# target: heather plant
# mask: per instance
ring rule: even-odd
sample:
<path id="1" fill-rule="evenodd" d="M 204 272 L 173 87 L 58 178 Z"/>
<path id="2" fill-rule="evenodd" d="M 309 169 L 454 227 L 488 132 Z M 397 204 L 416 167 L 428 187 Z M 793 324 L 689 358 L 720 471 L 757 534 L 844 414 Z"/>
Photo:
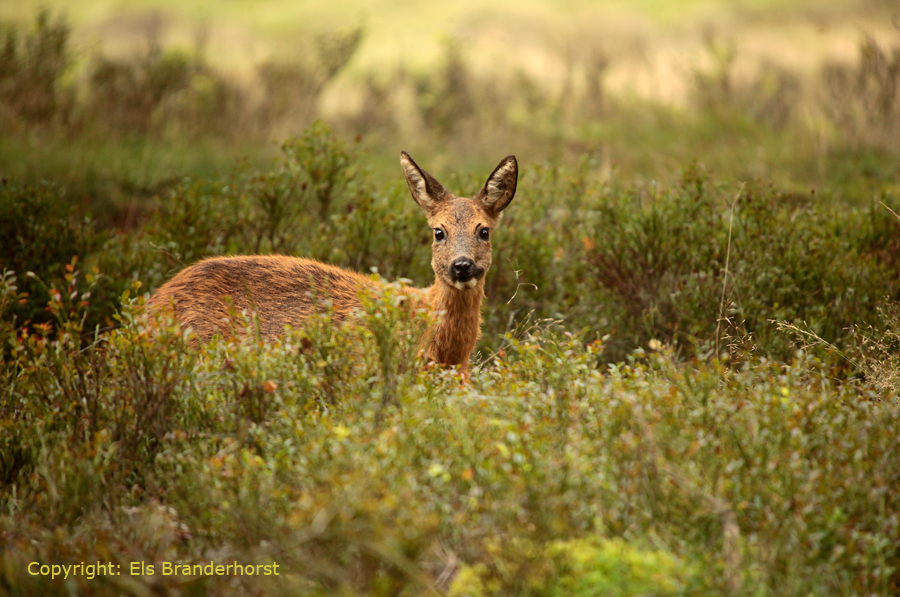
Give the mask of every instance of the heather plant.
<path id="1" fill-rule="evenodd" d="M 0 122 L 6 128 L 17 127 L 21 121 L 31 124 L 47 124 L 55 121 L 64 122 L 68 120 L 74 101 L 72 91 L 61 84 L 60 80 L 70 65 L 72 57 L 69 45 L 70 27 L 62 17 L 52 18 L 49 10 L 43 9 L 37 13 L 34 30 L 20 36 L 15 28 L 8 26 L 0 28 L 2 47 L 0 51 Z"/>
<path id="2" fill-rule="evenodd" d="M 4 240 L 0 261 L 2 267 L 17 273 L 19 289 L 26 294 L 27 300 L 15 302 L 4 314 L 4 318 L 17 320 L 19 326 L 28 321 L 45 324 L 49 319 L 49 314 L 45 309 L 49 296 L 48 285 L 62 283 L 66 267 L 74 257 L 84 256 L 93 249 L 100 235 L 94 230 L 90 221 L 80 216 L 62 187 L 46 182 L 34 187 L 3 178 L 0 182 L 0 234 Z"/>
<path id="3" fill-rule="evenodd" d="M 692 594 L 700 590 L 693 578 L 695 571 L 666 552 L 658 550 L 642 550 L 621 540 L 607 540 L 590 538 L 553 542 L 540 552 L 533 545 L 515 546 L 514 549 L 528 552 L 528 567 L 522 571 L 493 573 L 483 564 L 461 569 L 450 588 L 449 595 L 459 597 L 479 597 L 513 591 L 555 596 L 569 595 L 573 596 L 602 594 L 613 596 L 653 594 L 658 595 L 681 595 Z M 498 554 L 506 550 L 497 544 L 494 549 Z M 509 581 L 514 579 L 513 587 Z"/>
<path id="4" fill-rule="evenodd" d="M 419 76 L 415 82 L 416 98 L 424 120 L 432 126 L 439 137 L 446 137 L 454 133 L 459 133 L 475 114 L 476 106 L 469 69 L 462 56 L 459 40 L 449 39 L 444 41 L 444 54 L 440 71 L 436 75 L 426 74 Z"/>
<path id="5" fill-rule="evenodd" d="M 259 110 L 261 121 L 273 130 L 287 129 L 295 132 L 309 126 L 316 118 L 322 93 L 326 87 L 347 65 L 354 56 L 364 36 L 364 28 L 356 27 L 317 33 L 299 43 L 300 49 L 291 60 L 267 60 L 258 66 L 257 71 L 265 91 L 265 99 Z"/>
<path id="6" fill-rule="evenodd" d="M 789 333 L 805 350 L 814 349 L 843 362 L 855 372 L 866 378 L 870 383 L 881 391 L 896 392 L 900 382 L 898 375 L 900 360 L 900 308 L 896 300 L 887 299 L 877 308 L 878 316 L 875 322 L 867 325 L 854 325 L 849 331 L 852 341 L 848 347 L 839 346 L 821 337 L 811 326 L 805 325 L 800 326 L 783 321 L 778 323 L 778 331 Z M 900 218 L 888 207 L 892 217 L 885 220 L 888 227 L 896 225 Z M 882 252 L 891 255 L 894 248 L 889 242 Z M 879 211 L 874 213 L 883 214 Z"/>
<path id="7" fill-rule="evenodd" d="M 291 254 L 308 248 L 318 236 L 303 231 L 332 228 L 329 217 L 332 210 L 347 203 L 346 195 L 356 190 L 356 162 L 343 143 L 323 122 L 315 122 L 301 137 L 284 141 L 279 155 L 267 170 L 257 170 L 245 162 L 239 162 L 228 175 L 220 180 L 196 180 L 187 178 L 170 190 L 150 224 L 153 242 L 170 254 L 175 262 L 186 265 L 204 256 L 238 252 Z"/>
<path id="8" fill-rule="evenodd" d="M 756 181 L 735 192 L 696 164 L 685 169 L 678 185 L 623 186 L 594 178 L 595 162 L 585 157 L 576 168 L 538 165 L 523 169 L 523 184 L 528 199 L 505 219 L 486 290 L 484 349 L 495 350 L 498 338 L 529 317 L 558 319 L 574 330 L 589 328 L 593 337 L 612 335 L 604 359 L 618 360 L 652 340 L 676 344 L 681 354 L 705 354 L 716 347 L 733 358 L 755 349 L 764 354 L 788 359 L 794 350 L 790 336 L 778 333 L 774 321 L 804 326 L 844 351 L 852 345 L 851 326 L 875 324 L 885 297 L 896 297 L 897 221 L 884 209 L 838 208 L 815 197 L 787 193 Z M 116 326 L 112 317 L 122 292 L 138 279 L 154 289 L 177 271 L 205 257 L 232 254 L 280 253 L 311 257 L 365 272 L 373 268 L 390 279 L 405 277 L 420 285 L 429 282 L 428 235 L 396 172 L 391 184 L 380 183 L 336 133 L 320 122 L 297 139 L 283 143 L 281 155 L 262 169 L 241 161 L 219 179 L 184 178 L 158 198 L 147 225 L 129 234 L 111 234 L 78 217 L 64 190 L 47 184 L 36 189 L 9 182 L 3 187 L 10 232 L 9 268 L 38 275 L 25 281 L 29 299 L 6 314 L 47 322 L 41 279 L 53 284 L 70 255 L 79 255 L 86 267 L 119 272 L 96 281 L 88 328 Z M 451 185 L 466 189 L 471 184 L 450 177 Z M 39 246 L 42 252 L 26 251 L 24 246 Z M 45 233 L 51 242 L 37 241 Z"/>
<path id="9" fill-rule="evenodd" d="M 101 122 L 107 127 L 109 132 L 122 131 L 146 135 L 150 132 L 154 112 L 170 97 L 186 89 L 190 82 L 192 66 L 189 56 L 179 52 L 164 52 L 160 47 L 153 45 L 146 54 L 133 62 L 122 62 L 99 57 L 93 66 L 90 77 L 92 98 L 90 104 L 92 109 L 97 111 L 93 118 L 98 119 L 99 113 L 103 115 Z"/>
<path id="10" fill-rule="evenodd" d="M 804 91 L 801 78 L 790 70 L 769 61 L 763 61 L 752 76 L 739 76 L 735 63 L 738 57 L 738 50 L 735 42 L 718 39 L 710 30 L 704 34 L 704 44 L 712 65 L 706 68 L 695 68 L 692 74 L 692 101 L 700 111 L 711 113 L 721 120 L 739 121 L 743 118 L 748 118 L 758 125 L 782 132 L 796 122 L 798 109 L 802 103 Z"/>
<path id="11" fill-rule="evenodd" d="M 861 343 L 864 348 L 863 354 L 864 364 L 863 369 L 871 378 L 875 386 L 884 391 L 897 392 L 900 387 L 900 308 L 895 301 L 883 307 L 881 312 L 883 321 L 877 332 L 872 327 L 870 334 L 861 334 L 864 339 Z"/>
<path id="12" fill-rule="evenodd" d="M 330 128 L 321 121 L 316 121 L 293 143 L 286 144 L 283 149 L 291 166 L 301 172 L 305 180 L 304 190 L 308 190 L 318 205 L 320 218 L 326 221 L 332 208 L 332 204 L 337 196 L 351 183 L 355 174 L 353 157 L 347 150 L 343 142 L 333 134 Z"/>
<path id="13" fill-rule="evenodd" d="M 182 331 L 166 322 L 149 335 L 140 300 L 124 300 L 122 327 L 86 351 L 78 349 L 79 303 L 54 309 L 67 321 L 53 334 L 19 337 L 13 359 L 14 376 L 3 397 L 4 451 L 6 471 L 0 524 L 6 536 L 4 582 L 15 590 L 64 591 L 62 582 L 27 576 L 26 563 L 35 559 L 64 563 L 103 558 L 120 564 L 225 561 L 278 562 L 285 576 L 249 578 L 126 575 L 128 586 L 171 591 L 187 580 L 205 595 L 258 590 L 387 595 L 449 589 L 451 594 L 564 593 L 600 586 L 627 594 L 650 590 L 663 594 L 889 593 L 896 580 L 896 491 L 890 482 L 900 464 L 892 447 L 899 425 L 895 399 L 871 386 L 836 383 L 825 365 L 803 355 L 789 364 L 757 359 L 731 370 L 714 363 L 682 367 L 669 349 L 610 367 L 596 366 L 603 345 L 541 326 L 508 341 L 489 366 L 475 371 L 468 387 L 451 374 L 420 368 L 417 337 L 391 287 L 355 322 L 338 328 L 324 318 L 271 344 L 223 339 L 189 350 Z M 120 591 L 120 582 L 79 577 L 73 582 L 102 594 Z M 50 533 L 48 524 L 64 524 L 62 532 Z"/>
<path id="14" fill-rule="evenodd" d="M 896 295 L 897 290 L 891 279 L 890 253 L 881 253 L 885 257 L 872 259 L 866 238 L 882 227 L 895 228 L 897 223 L 862 210 L 838 212 L 809 198 L 791 197 L 760 185 L 752 185 L 736 195 L 732 206 L 725 203 L 726 189 L 716 189 L 702 172 L 688 169 L 680 187 L 660 194 L 655 188 L 643 193 L 622 193 L 592 214 L 584 259 L 592 270 L 593 294 L 599 306 L 590 317 L 615 336 L 619 329 L 634 338 L 628 345 L 644 345 L 653 338 L 668 342 L 676 341 L 702 353 L 716 344 L 716 328 L 724 329 L 738 352 L 753 344 L 765 354 L 789 355 L 791 345 L 776 332 L 772 321 L 805 322 L 829 341 L 844 346 L 849 340 L 849 327 L 861 318 L 873 322 L 883 297 Z M 609 292 L 616 298 L 604 301 Z M 726 325 L 717 324 L 721 317 Z"/>
<path id="15" fill-rule="evenodd" d="M 866 36 L 860 44 L 858 64 L 854 65 L 828 64 L 821 70 L 826 97 L 824 104 L 828 117 L 840 133 L 841 137 L 850 148 L 869 147 L 881 150 L 897 148 L 898 125 L 900 112 L 900 94 L 897 89 L 900 82 L 900 48 L 883 48 L 873 38 Z"/>

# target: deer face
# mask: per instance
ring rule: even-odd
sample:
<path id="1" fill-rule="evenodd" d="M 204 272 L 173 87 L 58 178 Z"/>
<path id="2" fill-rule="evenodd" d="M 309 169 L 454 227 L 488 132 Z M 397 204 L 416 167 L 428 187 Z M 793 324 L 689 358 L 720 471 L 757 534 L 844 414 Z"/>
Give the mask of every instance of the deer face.
<path id="1" fill-rule="evenodd" d="M 425 212 L 433 232 L 432 263 L 437 282 L 461 290 L 483 287 L 484 277 L 492 263 L 491 244 L 491 235 L 499 223 L 503 211 L 514 198 L 517 182 L 517 163 L 514 156 L 509 156 L 500 162 L 483 187 L 473 198 L 457 197 L 445 190 L 438 181 L 418 166 L 406 152 L 402 152 L 400 160 L 413 198 Z"/>

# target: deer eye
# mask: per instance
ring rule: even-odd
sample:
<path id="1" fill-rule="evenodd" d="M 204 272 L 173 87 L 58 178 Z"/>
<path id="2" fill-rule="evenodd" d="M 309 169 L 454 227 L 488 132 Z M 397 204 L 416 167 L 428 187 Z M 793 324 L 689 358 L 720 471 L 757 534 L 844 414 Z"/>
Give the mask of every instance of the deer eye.
<path id="1" fill-rule="evenodd" d="M 486 241 L 490 240 L 490 229 L 486 227 L 484 227 L 480 229 L 479 234 L 479 238 Z"/>
<path id="2" fill-rule="evenodd" d="M 440 228 L 435 228 L 434 231 L 434 239 L 437 241 L 441 241 L 445 239 L 446 235 L 446 233 Z"/>

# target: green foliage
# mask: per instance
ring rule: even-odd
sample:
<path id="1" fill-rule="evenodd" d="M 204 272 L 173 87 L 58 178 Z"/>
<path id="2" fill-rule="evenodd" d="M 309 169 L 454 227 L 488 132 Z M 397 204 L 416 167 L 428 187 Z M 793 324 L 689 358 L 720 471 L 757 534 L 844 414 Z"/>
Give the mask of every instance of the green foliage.
<path id="1" fill-rule="evenodd" d="M 165 50 L 152 42 L 146 53 L 131 60 L 115 60 L 98 55 L 90 65 L 89 101 L 82 107 L 79 115 L 82 125 L 105 135 L 118 135 L 127 137 L 144 136 L 198 139 L 207 134 L 229 139 L 240 127 L 244 101 L 241 92 L 223 76 L 212 69 L 199 54 L 194 56 L 182 51 Z"/>
<path id="2" fill-rule="evenodd" d="M 553 542 L 538 553 L 532 555 L 532 567 L 525 575 L 524 587 L 509 587 L 499 578 L 492 578 L 484 564 L 462 568 L 450 587 L 449 597 L 485 597 L 489 595 L 522 594 L 527 593 L 557 597 L 569 596 L 576 597 L 599 595 L 618 597 L 645 595 L 678 595 L 693 594 L 696 589 L 688 590 L 689 584 L 696 573 L 670 554 L 656 550 L 640 549 L 620 539 L 609 540 L 592 538 Z M 497 553 L 500 560 L 508 559 L 508 553 Z"/>
<path id="3" fill-rule="evenodd" d="M 272 344 L 215 342 L 193 350 L 174 322 L 161 322 L 149 335 L 141 300 L 125 299 L 119 329 L 80 350 L 84 306 L 54 292 L 55 331 L 6 334 L 14 349 L 3 365 L 0 525 L 5 534 L 3 580 L 12 590 L 62 592 L 68 584 L 26 574 L 27 562 L 111 561 L 127 569 L 132 561 L 206 563 L 210 560 L 278 563 L 284 576 L 239 579 L 246 590 L 369 595 L 417 594 L 434 585 L 456 594 L 579 594 L 604 587 L 613 594 L 716 594 L 889 594 L 896 584 L 899 537 L 895 482 L 900 465 L 894 445 L 900 426 L 896 402 L 867 385 L 837 385 L 824 365 L 805 356 L 790 364 L 750 359 L 737 371 L 713 364 L 679 365 L 666 353 L 601 370 L 595 364 L 602 345 L 541 328 L 507 341 L 490 366 L 475 370 L 469 387 L 451 373 L 420 368 L 420 319 L 410 317 L 399 286 L 369 298 L 358 318 L 336 328 L 326 316 Z M 188 581 L 202 594 L 229 594 L 230 577 L 157 576 L 126 576 L 130 586 L 170 591 Z M 85 590 L 114 595 L 120 586 L 80 576 L 72 581 Z M 17 292 L 7 284 L 4 301 L 14 300 Z"/>
<path id="4" fill-rule="evenodd" d="M 304 174 L 309 189 L 319 206 L 321 220 L 327 219 L 335 195 L 341 192 L 353 176 L 351 156 L 345 149 L 343 143 L 333 135 L 331 129 L 321 121 L 317 121 L 306 130 L 301 138 L 293 143 L 286 144 L 283 148 L 289 161 Z"/>
<path id="5" fill-rule="evenodd" d="M 103 236 L 94 231 L 89 221 L 80 218 L 63 189 L 51 183 L 45 183 L 32 187 L 2 178 L 0 182 L 0 236 L 3 240 L 0 267 L 18 273 L 18 286 L 26 295 L 26 299 L 7 309 L 3 316 L 7 320 L 15 319 L 21 325 L 28 321 L 43 323 L 48 321 L 49 316 L 45 309 L 49 296 L 49 285 L 62 283 L 66 268 L 72 259 L 85 256 Z"/>
<path id="6" fill-rule="evenodd" d="M 790 338 L 776 331 L 775 321 L 804 324 L 843 350 L 853 343 L 851 327 L 862 322 L 875 323 L 884 297 L 898 296 L 900 288 L 893 273 L 898 222 L 885 210 L 837 208 L 816 201 L 815 196 L 799 197 L 756 182 L 737 194 L 694 165 L 686 169 L 675 188 L 645 187 L 623 189 L 590 181 L 587 162 L 579 170 L 537 169 L 526 173 L 521 184 L 529 191 L 527 200 L 516 204 L 505 221 L 493 260 L 500 266 L 488 278 L 488 292 L 492 299 L 487 316 L 488 328 L 501 332 L 510 326 L 510 314 L 562 319 L 573 329 L 588 328 L 598 335 L 612 334 L 606 358 L 620 361 L 636 347 L 646 347 L 651 340 L 677 344 L 685 354 L 704 354 L 718 346 L 735 358 L 756 347 L 760 353 L 786 359 L 794 352 Z"/>
<path id="7" fill-rule="evenodd" d="M 897 149 L 898 127 L 900 111 L 900 49 L 885 50 L 872 38 L 867 35 L 860 45 L 858 65 L 829 64 L 824 67 L 822 75 L 828 97 L 827 108 L 829 117 L 851 147 L 869 147 Z"/>
<path id="8" fill-rule="evenodd" d="M 861 344 L 863 348 L 863 369 L 870 377 L 875 386 L 880 389 L 895 392 L 900 391 L 900 304 L 893 302 L 883 307 L 881 312 L 883 319 L 883 324 L 880 329 L 870 328 L 868 334 L 861 334 L 864 338 Z"/>
<path id="9" fill-rule="evenodd" d="M 69 45 L 70 28 L 62 17 L 52 20 L 48 10 L 43 9 L 37 14 L 34 30 L 29 32 L 20 39 L 15 29 L 10 27 L 0 28 L 2 48 L 0 52 L 0 123 L 5 128 L 17 127 L 19 119 L 28 123 L 45 124 L 56 119 L 66 120 L 72 107 L 72 97 L 60 84 L 60 79 L 69 66 L 71 59 Z"/>
<path id="10" fill-rule="evenodd" d="M 326 124 L 316 121 L 301 137 L 287 140 L 281 145 L 281 156 L 265 171 L 254 170 L 245 162 L 239 163 L 228 176 L 216 181 L 185 179 L 173 188 L 150 224 L 152 240 L 171 253 L 178 262 L 189 263 L 201 257 L 230 252 L 265 252 L 318 254 L 313 242 L 320 242 L 320 234 L 309 234 L 309 230 L 324 231 L 336 226 L 330 219 L 335 208 L 348 207 L 348 194 L 364 192 L 358 186 L 354 156 Z"/>
<path id="11" fill-rule="evenodd" d="M 734 359 L 754 351 L 784 360 L 794 353 L 792 338 L 776 330 L 776 321 L 805 327 L 842 351 L 850 350 L 855 341 L 850 328 L 877 324 L 883 299 L 900 295 L 900 285 L 892 271 L 899 262 L 900 223 L 885 210 L 838 207 L 756 182 L 736 194 L 696 164 L 685 169 L 678 185 L 623 188 L 592 178 L 593 161 L 586 158 L 574 169 L 544 166 L 523 169 L 521 188 L 525 190 L 501 226 L 486 290 L 485 348 L 496 349 L 499 336 L 532 317 L 563 320 L 572 330 L 588 329 L 592 338 L 612 334 L 604 359 L 616 361 L 652 341 L 676 345 L 683 355 L 704 355 L 717 348 Z M 88 325 L 110 327 L 121 294 L 137 279 L 154 288 L 183 266 L 212 255 L 271 253 L 302 255 L 364 271 L 373 267 L 390 278 L 406 277 L 421 287 L 431 282 L 427 225 L 398 177 L 386 188 L 358 165 L 355 153 L 326 125 L 318 121 L 300 137 L 283 143 L 281 155 L 261 170 L 242 160 L 220 179 L 183 178 L 158 200 L 147 224 L 128 234 L 109 234 L 79 220 L 63 189 L 46 184 L 34 189 L 10 181 L 3 186 L 2 204 L 9 227 L 8 267 L 17 272 L 34 271 L 38 278 L 23 281 L 29 300 L 6 314 L 47 322 L 45 284 L 54 284 L 71 255 L 81 256 L 87 267 L 120 272 L 97 282 Z M 481 183 L 472 180 L 457 183 L 471 189 Z"/>
<path id="12" fill-rule="evenodd" d="M 318 33 L 308 40 L 299 40 L 300 50 L 289 60 L 268 59 L 257 67 L 257 71 L 265 92 L 265 99 L 259 113 L 261 121 L 272 130 L 286 130 L 296 131 L 308 126 L 316 117 L 319 101 L 327 85 L 344 69 L 354 56 L 364 36 L 364 31 L 361 27 Z"/>
<path id="13" fill-rule="evenodd" d="M 475 113 L 475 100 L 473 93 L 470 73 L 461 53 L 460 44 L 457 40 L 450 39 L 445 41 L 443 63 L 437 72 L 420 76 L 416 81 L 416 96 L 424 121 L 441 137 L 445 138 L 455 133 L 460 133 Z"/>

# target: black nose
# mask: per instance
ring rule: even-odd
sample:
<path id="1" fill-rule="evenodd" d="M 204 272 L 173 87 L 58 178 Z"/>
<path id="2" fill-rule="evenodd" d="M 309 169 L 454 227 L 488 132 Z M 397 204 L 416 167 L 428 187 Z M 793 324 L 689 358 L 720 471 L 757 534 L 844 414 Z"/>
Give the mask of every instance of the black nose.
<path id="1" fill-rule="evenodd" d="M 455 280 L 466 280 L 474 276 L 476 268 L 474 261 L 467 258 L 458 258 L 452 262 L 450 269 L 451 271 L 451 277 Z"/>

